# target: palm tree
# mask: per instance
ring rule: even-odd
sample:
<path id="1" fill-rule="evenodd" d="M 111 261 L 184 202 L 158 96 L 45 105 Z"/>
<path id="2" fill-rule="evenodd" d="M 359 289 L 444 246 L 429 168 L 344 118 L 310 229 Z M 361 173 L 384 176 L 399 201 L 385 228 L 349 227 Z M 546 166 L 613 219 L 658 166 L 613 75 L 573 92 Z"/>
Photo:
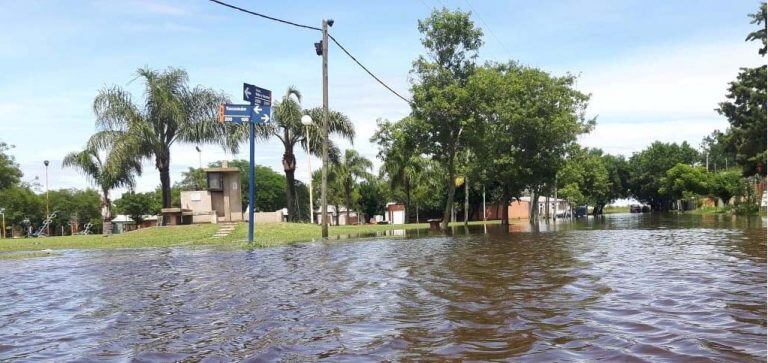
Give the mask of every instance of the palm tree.
<path id="1" fill-rule="evenodd" d="M 322 136 L 320 130 L 323 113 L 322 108 L 315 108 L 302 111 L 301 106 L 301 94 L 299 90 L 291 86 L 287 90 L 282 99 L 274 105 L 272 123 L 257 126 L 257 134 L 265 140 L 275 136 L 283 145 L 284 149 L 282 163 L 286 177 L 286 200 L 289 220 L 293 221 L 298 220 L 299 216 L 296 200 L 295 180 L 296 160 L 294 149 L 297 143 L 306 151 L 308 141 L 312 155 L 321 156 L 322 148 Z M 329 110 L 328 127 L 329 135 L 335 135 L 343 137 L 352 142 L 354 135 L 354 126 L 347 116 L 339 112 Z M 304 113 L 310 115 L 314 121 L 314 125 L 310 129 L 310 139 L 306 141 L 306 128 L 301 122 L 301 118 Z M 331 152 L 335 148 L 330 146 Z"/>
<path id="2" fill-rule="evenodd" d="M 373 167 L 372 162 L 360 155 L 355 150 L 347 149 L 338 164 L 334 165 L 334 173 L 342 190 L 346 207 L 346 217 L 349 222 L 349 215 L 352 204 L 352 193 L 357 184 L 360 179 L 366 179 L 371 178 L 371 174 L 367 171 Z"/>
<path id="3" fill-rule="evenodd" d="M 62 167 L 72 167 L 77 169 L 88 177 L 92 183 L 96 185 L 99 189 L 101 197 L 101 211 L 103 223 L 103 234 L 107 234 L 111 233 L 111 229 L 110 220 L 112 219 L 111 208 L 110 191 L 115 188 L 126 187 L 132 188 L 135 184 L 135 175 L 141 173 L 142 169 L 141 162 L 133 158 L 123 158 L 119 155 L 111 152 L 104 155 L 100 155 L 99 151 L 90 146 L 86 146 L 83 150 L 76 152 L 71 152 L 65 156 L 62 163 Z"/>
<path id="4" fill-rule="evenodd" d="M 228 151 L 237 152 L 238 146 L 247 136 L 247 127 L 230 123 L 222 124 L 216 122 L 219 105 L 228 101 L 225 96 L 210 89 L 198 86 L 193 88 L 188 87 L 188 75 L 184 70 L 172 68 L 162 71 L 144 68 L 137 70 L 137 77 L 143 80 L 145 88 L 144 102 L 139 104 L 134 103 L 130 93 L 118 86 L 104 88 L 98 94 L 93 105 L 99 131 L 91 139 L 88 146 L 100 150 L 111 147 L 111 152 L 126 158 L 141 160 L 154 158 L 155 166 L 160 173 L 163 208 L 171 207 L 171 184 L 169 171 L 171 158 L 170 147 L 176 143 L 218 143 Z"/>

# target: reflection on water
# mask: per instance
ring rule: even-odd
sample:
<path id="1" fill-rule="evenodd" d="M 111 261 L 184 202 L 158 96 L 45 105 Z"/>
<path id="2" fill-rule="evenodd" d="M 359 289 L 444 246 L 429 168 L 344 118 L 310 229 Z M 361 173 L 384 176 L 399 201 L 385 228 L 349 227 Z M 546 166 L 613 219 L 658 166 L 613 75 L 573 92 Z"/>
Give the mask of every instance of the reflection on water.
<path id="1" fill-rule="evenodd" d="M 424 230 L 399 231 L 353 243 L 319 242 L 250 251 L 197 250 L 180 248 L 107 251 L 69 251 L 53 257 L 0 262 L 0 360 L 70 360 L 82 358 L 98 360 L 243 360 L 376 360 L 509 359 L 535 361 L 608 360 L 765 360 L 766 350 L 766 221 L 722 216 L 624 215 L 527 225 L 454 227 L 446 234 Z"/>

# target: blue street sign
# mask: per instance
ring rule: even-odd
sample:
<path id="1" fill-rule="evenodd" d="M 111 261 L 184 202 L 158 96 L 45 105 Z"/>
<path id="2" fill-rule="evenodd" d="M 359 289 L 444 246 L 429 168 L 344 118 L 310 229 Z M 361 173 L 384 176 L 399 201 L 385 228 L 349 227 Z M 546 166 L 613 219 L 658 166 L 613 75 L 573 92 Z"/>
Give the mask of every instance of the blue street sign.
<path id="1" fill-rule="evenodd" d="M 253 119 L 256 124 L 261 124 L 269 122 L 271 115 L 271 107 L 263 107 L 256 105 L 254 106 L 246 104 L 221 104 L 219 110 L 218 119 L 220 123 L 227 122 L 232 122 L 240 124 L 249 122 Z"/>
<path id="2" fill-rule="evenodd" d="M 250 84 L 244 83 L 243 86 L 243 99 L 257 105 L 262 106 L 271 106 L 272 96 L 271 91 Z"/>

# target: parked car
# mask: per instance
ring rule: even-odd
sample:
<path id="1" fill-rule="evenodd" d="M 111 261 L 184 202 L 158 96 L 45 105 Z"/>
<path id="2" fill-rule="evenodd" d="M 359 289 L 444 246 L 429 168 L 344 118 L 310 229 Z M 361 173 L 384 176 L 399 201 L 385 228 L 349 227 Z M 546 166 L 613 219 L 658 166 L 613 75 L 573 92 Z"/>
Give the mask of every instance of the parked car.
<path id="1" fill-rule="evenodd" d="M 632 204 L 629 209 L 630 209 L 630 213 L 642 213 L 642 205 Z"/>

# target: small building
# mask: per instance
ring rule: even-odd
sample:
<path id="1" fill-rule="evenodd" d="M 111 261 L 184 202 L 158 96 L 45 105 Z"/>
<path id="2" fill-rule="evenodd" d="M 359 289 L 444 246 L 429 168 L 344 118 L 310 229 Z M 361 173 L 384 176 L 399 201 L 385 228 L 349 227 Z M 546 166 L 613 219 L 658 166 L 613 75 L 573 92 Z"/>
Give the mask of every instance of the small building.
<path id="1" fill-rule="evenodd" d="M 337 212 L 334 205 L 329 205 L 327 210 L 328 216 L 328 225 L 355 225 L 364 223 L 365 219 L 362 213 L 349 209 L 349 213 L 347 212 L 347 208 L 344 206 L 340 206 Z M 318 208 L 315 212 L 315 222 L 318 224 L 322 224 L 322 209 Z M 349 219 L 347 219 L 347 214 L 349 215 Z"/>
<path id="2" fill-rule="evenodd" d="M 146 215 L 142 216 L 142 222 L 138 224 L 130 217 L 127 215 L 116 215 L 111 221 L 113 234 L 118 234 L 135 230 L 149 227 L 156 226 L 158 221 L 158 216 L 154 215 Z"/>
<path id="3" fill-rule="evenodd" d="M 243 221 L 242 198 L 240 184 L 240 170 L 236 168 L 230 168 L 225 160 L 220 168 L 205 168 L 207 185 L 206 190 L 196 191 L 181 191 L 181 208 L 174 208 L 179 210 L 170 211 L 172 217 L 178 213 L 182 223 L 186 223 L 184 216 L 190 216 L 189 223 L 216 223 L 220 221 L 228 222 Z"/>
<path id="4" fill-rule="evenodd" d="M 391 202 L 386 204 L 385 211 L 385 221 L 390 224 L 403 224 L 407 223 L 407 217 L 406 213 L 405 204 Z"/>

